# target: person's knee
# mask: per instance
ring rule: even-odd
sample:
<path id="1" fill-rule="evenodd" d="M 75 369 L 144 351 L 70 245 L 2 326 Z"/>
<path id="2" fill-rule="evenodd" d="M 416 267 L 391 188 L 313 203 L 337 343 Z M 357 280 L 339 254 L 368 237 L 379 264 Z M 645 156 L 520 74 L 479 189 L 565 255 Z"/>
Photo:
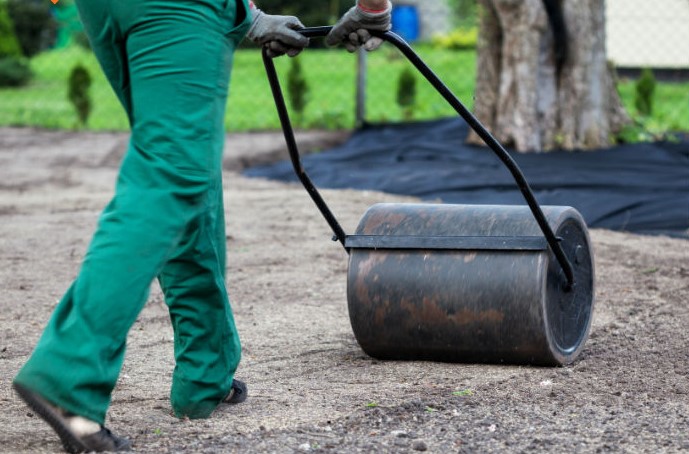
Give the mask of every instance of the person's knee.
<path id="1" fill-rule="evenodd" d="M 200 163 L 179 153 L 164 149 L 148 150 L 131 147 L 124 160 L 120 172 L 117 191 L 120 198 L 135 198 L 135 205 L 146 204 L 152 210 L 162 211 L 169 207 L 175 211 L 169 215 L 181 214 L 179 204 L 183 207 L 186 214 L 193 215 L 195 206 L 205 210 L 214 203 L 211 197 L 220 177 L 220 171 L 213 165 Z"/>

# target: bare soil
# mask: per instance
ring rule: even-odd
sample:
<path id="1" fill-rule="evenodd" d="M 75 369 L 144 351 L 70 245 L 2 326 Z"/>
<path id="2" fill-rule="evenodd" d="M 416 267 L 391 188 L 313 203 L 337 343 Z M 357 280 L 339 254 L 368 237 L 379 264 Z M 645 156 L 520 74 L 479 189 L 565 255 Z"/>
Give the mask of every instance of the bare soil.
<path id="1" fill-rule="evenodd" d="M 245 352 L 237 376 L 249 382 L 250 397 L 245 404 L 220 407 L 209 420 L 188 421 L 171 417 L 168 395 L 173 361 L 171 328 L 160 292 L 156 288 L 130 334 L 127 359 L 113 397 L 108 424 L 115 432 L 132 438 L 137 451 L 154 453 L 279 452 L 571 452 L 689 452 L 689 242 L 592 229 L 597 277 L 597 298 L 591 334 L 582 355 L 574 364 L 557 369 L 518 366 L 379 361 L 366 356 L 355 342 L 348 318 L 345 295 L 347 258 L 301 186 L 245 178 L 238 172 L 246 165 L 275 159 L 284 149 L 280 133 L 228 135 L 225 182 L 228 241 L 228 285 Z M 60 452 L 61 446 L 51 430 L 22 404 L 10 389 L 11 380 L 30 353 L 59 298 L 75 276 L 101 209 L 111 196 L 117 167 L 128 138 L 126 134 L 57 132 L 5 127 L 0 135 L 0 452 Z M 348 231 L 352 231 L 366 208 L 375 202 L 407 200 L 403 197 L 360 191 L 347 190 L 322 192 Z M 306 147 L 323 149 L 344 138 L 342 134 L 311 132 L 299 134 Z"/>

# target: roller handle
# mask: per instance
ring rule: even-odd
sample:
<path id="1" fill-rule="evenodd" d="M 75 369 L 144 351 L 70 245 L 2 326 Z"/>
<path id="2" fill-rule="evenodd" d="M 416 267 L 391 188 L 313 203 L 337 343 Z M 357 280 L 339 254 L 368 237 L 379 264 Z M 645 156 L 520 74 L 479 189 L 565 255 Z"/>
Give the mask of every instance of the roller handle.
<path id="1" fill-rule="evenodd" d="M 482 139 L 505 165 L 512 175 L 546 239 L 549 246 L 559 263 L 565 275 L 567 282 L 565 288 L 566 292 L 572 290 L 575 284 L 573 268 L 549 224 L 523 174 L 514 160 L 504 148 L 422 60 L 404 40 L 395 33 L 371 31 L 372 35 L 379 37 L 397 47 L 438 92 Z M 296 174 L 334 232 L 334 238 L 349 252 L 345 244 L 346 234 L 306 173 L 302 165 L 293 130 L 273 60 L 263 50 L 263 59 L 292 163 Z M 305 28 L 298 31 L 306 37 L 325 37 L 333 27 L 327 26 Z"/>

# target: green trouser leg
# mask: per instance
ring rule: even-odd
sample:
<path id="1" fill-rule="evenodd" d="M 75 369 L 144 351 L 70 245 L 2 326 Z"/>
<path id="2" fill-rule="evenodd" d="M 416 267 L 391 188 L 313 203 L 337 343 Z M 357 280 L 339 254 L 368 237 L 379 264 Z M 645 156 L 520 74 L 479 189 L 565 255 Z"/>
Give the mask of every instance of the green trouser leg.
<path id="1" fill-rule="evenodd" d="M 177 416 L 202 417 L 209 415 L 229 390 L 239 360 L 240 346 L 233 319 L 227 300 L 224 283 L 225 257 L 225 235 L 222 196 L 222 185 L 214 189 L 217 209 L 209 210 L 209 214 L 193 222 L 183 243 L 179 246 L 175 256 L 168 261 L 159 278 L 169 309 L 175 335 L 175 352 L 176 362 L 171 393 L 171 403 Z"/>
<path id="2" fill-rule="evenodd" d="M 225 247 L 221 171 L 224 111 L 233 52 L 247 27 L 246 0 L 237 8 L 234 0 L 138 0 L 123 2 L 116 0 L 92 0 L 79 2 L 81 16 L 97 57 L 130 118 L 132 129 L 130 144 L 121 167 L 114 196 L 102 214 L 78 276 L 57 307 L 33 353 L 15 380 L 66 410 L 102 423 L 124 358 L 127 333 L 146 302 L 151 282 L 158 276 L 163 287 L 175 333 L 175 364 L 171 400 L 177 416 L 207 417 L 227 393 L 240 356 L 240 345 L 224 285 Z"/>

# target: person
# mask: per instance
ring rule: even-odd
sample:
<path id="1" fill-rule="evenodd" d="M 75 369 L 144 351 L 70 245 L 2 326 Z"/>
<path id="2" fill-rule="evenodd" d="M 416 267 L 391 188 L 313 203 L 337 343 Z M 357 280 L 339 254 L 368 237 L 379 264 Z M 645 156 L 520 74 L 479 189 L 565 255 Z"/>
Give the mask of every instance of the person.
<path id="1" fill-rule="evenodd" d="M 105 416 L 124 358 L 127 334 L 146 301 L 150 285 L 156 277 L 161 284 L 174 332 L 175 363 L 169 400 L 176 417 L 207 418 L 220 403 L 239 403 L 247 399 L 247 385 L 233 377 L 240 361 L 240 344 L 225 285 L 225 233 L 221 165 L 224 137 L 224 114 L 234 51 L 244 35 L 264 47 L 270 56 L 296 55 L 310 43 L 298 30 L 304 26 L 296 17 L 265 14 L 248 0 L 77 0 L 79 13 L 97 59 L 128 116 L 132 135 L 117 178 L 114 196 L 103 211 L 77 277 L 56 308 L 32 354 L 12 382 L 17 394 L 55 430 L 67 452 L 122 451 L 131 449 L 130 441 L 114 434 L 104 426 Z M 337 22 L 326 39 L 329 45 L 343 44 L 350 52 L 361 46 L 371 51 L 381 44 L 367 30 L 389 30 L 391 5 L 388 0 L 361 0 Z"/>

